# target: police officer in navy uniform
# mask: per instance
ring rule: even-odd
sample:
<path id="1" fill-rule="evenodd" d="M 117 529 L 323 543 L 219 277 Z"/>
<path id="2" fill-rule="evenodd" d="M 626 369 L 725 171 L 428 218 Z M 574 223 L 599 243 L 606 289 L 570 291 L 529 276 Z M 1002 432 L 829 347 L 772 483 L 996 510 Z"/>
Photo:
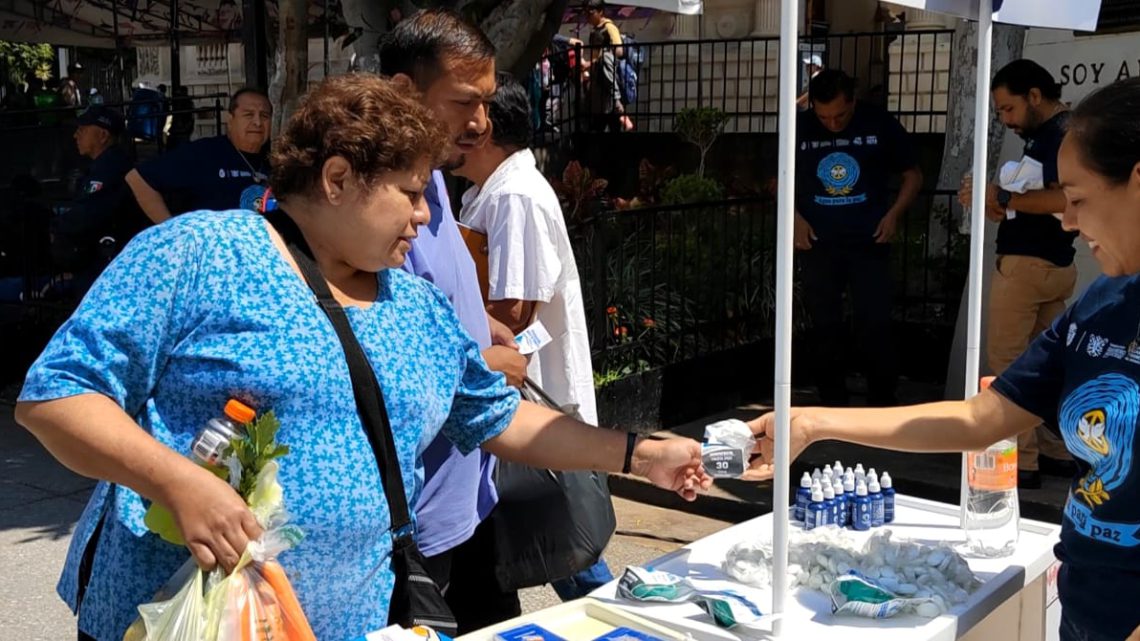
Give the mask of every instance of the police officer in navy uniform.
<path id="1" fill-rule="evenodd" d="M 915 148 L 902 125 L 880 107 L 854 99 L 854 81 L 841 70 L 828 69 L 818 72 L 809 84 L 810 109 L 799 114 L 797 125 L 797 154 L 795 244 L 803 278 L 803 298 L 812 320 L 811 341 L 814 353 L 815 377 L 823 404 L 842 407 L 850 403 L 846 383 L 846 351 L 850 342 L 843 319 L 843 298 L 845 291 L 851 298 L 862 368 L 867 376 L 867 402 L 874 407 L 895 404 L 896 375 L 890 325 L 892 301 L 889 248 L 899 221 L 920 190 L 923 180 Z M 898 195 L 891 203 L 887 179 L 896 174 L 903 176 Z"/>
<path id="2" fill-rule="evenodd" d="M 74 137 L 79 154 L 91 160 L 90 165 L 71 202 L 60 209 L 52 224 L 52 258 L 58 271 L 72 274 L 74 288 L 78 294 L 84 293 L 110 259 L 141 227 L 141 216 L 125 182 L 125 176 L 131 169 L 132 163 L 126 152 L 117 143 L 124 126 L 123 117 L 114 110 L 95 104 L 78 116 Z"/>

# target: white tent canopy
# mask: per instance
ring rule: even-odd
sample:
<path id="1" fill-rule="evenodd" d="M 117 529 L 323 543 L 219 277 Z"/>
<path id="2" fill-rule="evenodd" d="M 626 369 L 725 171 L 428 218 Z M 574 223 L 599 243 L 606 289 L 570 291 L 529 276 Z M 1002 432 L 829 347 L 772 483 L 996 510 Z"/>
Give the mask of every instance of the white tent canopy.
<path id="1" fill-rule="evenodd" d="M 703 13 L 703 5 L 702 0 L 617 0 L 614 4 L 654 9 L 671 13 L 687 15 L 699 15 Z"/>
<path id="2" fill-rule="evenodd" d="M 994 0 L 993 20 L 997 22 L 1032 27 L 1095 31 L 1100 10 L 1101 0 L 1079 0 L 1062 2 L 1042 0 Z M 977 0 L 891 0 L 892 4 L 957 16 L 978 21 L 979 9 Z"/>

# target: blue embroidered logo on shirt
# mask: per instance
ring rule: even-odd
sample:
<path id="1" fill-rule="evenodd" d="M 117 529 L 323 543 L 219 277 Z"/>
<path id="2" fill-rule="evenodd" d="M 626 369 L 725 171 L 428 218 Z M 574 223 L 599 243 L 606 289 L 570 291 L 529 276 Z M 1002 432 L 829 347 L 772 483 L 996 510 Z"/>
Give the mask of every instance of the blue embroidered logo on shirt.
<path id="1" fill-rule="evenodd" d="M 825 157 L 819 164 L 817 168 L 817 175 L 823 184 L 825 190 L 830 196 L 815 196 L 815 203 L 827 206 L 839 206 L 863 203 L 867 201 L 867 194 L 850 195 L 860 176 L 860 165 L 853 157 L 846 153 L 836 152 Z"/>

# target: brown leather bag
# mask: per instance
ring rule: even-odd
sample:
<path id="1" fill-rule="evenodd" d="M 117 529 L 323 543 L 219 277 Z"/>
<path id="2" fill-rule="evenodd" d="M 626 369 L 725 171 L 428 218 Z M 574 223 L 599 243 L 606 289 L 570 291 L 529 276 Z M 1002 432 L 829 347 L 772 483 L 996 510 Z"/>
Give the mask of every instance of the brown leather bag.
<path id="1" fill-rule="evenodd" d="M 484 304 L 489 303 L 489 247 L 487 234 L 462 224 L 457 224 L 467 249 L 475 264 L 477 278 Z"/>

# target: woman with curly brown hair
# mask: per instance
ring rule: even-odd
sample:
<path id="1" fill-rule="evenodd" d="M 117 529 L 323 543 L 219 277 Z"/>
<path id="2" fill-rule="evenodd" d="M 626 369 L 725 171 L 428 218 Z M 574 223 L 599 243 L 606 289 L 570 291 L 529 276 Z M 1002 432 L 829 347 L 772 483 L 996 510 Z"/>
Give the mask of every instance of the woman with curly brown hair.
<path id="1" fill-rule="evenodd" d="M 251 211 L 184 215 L 142 233 L 111 265 L 28 373 L 16 416 L 64 465 L 101 480 L 76 530 L 58 590 L 78 614 L 81 637 L 118 641 L 142 604 L 187 559 L 187 551 L 148 532 L 141 517 L 151 501 L 168 508 L 199 565 L 231 567 L 262 529 L 235 490 L 186 457 L 192 436 L 230 396 L 277 415 L 282 426 L 277 439 L 291 448 L 279 477 L 293 521 L 305 531 L 305 541 L 281 557 L 318 639 L 351 639 L 384 626 L 394 581 L 389 511 L 375 457 L 357 411 L 348 367 L 339 339 L 274 226 Z M 523 402 L 485 362 L 436 287 L 397 269 L 428 214 L 422 190 L 449 143 L 443 130 L 421 105 L 387 81 L 365 75 L 327 79 L 307 97 L 274 146 L 272 186 L 283 211 L 346 315 L 383 392 L 409 503 L 413 505 L 422 480 L 421 452 L 441 432 L 466 452 L 478 447 L 539 467 L 620 471 L 624 466 L 691 499 L 710 479 L 700 470 L 699 445 L 691 441 L 639 441 L 619 432 L 599 430 Z"/>

